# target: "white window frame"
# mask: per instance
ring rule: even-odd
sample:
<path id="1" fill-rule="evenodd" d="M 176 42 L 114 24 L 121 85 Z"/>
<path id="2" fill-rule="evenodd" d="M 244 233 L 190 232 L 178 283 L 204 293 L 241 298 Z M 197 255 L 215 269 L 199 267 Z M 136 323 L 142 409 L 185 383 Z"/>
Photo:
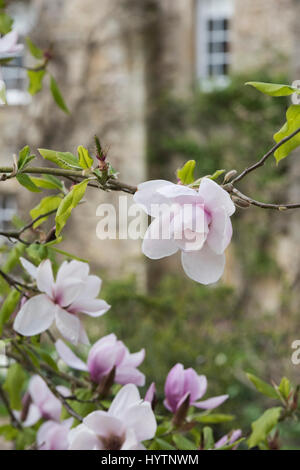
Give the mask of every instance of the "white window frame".
<path id="1" fill-rule="evenodd" d="M 7 104 L 12 106 L 21 105 L 26 105 L 31 102 L 31 97 L 27 90 L 28 81 L 27 78 L 26 70 L 21 67 L 17 65 L 13 68 L 13 60 L 7 64 L 9 66 L 2 65 L 2 77 L 5 83 L 6 87 L 6 96 Z M 14 80 L 12 79 L 20 80 L 22 84 L 18 87 L 9 87 L 9 80 Z M 15 57 L 19 57 L 24 58 L 24 51 L 20 51 Z"/>
<path id="2" fill-rule="evenodd" d="M 197 77 L 203 86 L 210 86 L 213 84 L 222 86 L 228 84 L 228 76 L 223 74 L 217 75 L 212 78 L 209 74 L 209 65 L 212 64 L 221 65 L 225 63 L 230 66 L 231 58 L 231 52 L 208 52 L 208 45 L 212 38 L 214 42 L 225 41 L 231 42 L 230 30 L 224 31 L 224 30 L 208 32 L 208 20 L 226 20 L 230 21 L 234 12 L 234 7 L 233 0 L 196 0 L 196 73 Z"/>

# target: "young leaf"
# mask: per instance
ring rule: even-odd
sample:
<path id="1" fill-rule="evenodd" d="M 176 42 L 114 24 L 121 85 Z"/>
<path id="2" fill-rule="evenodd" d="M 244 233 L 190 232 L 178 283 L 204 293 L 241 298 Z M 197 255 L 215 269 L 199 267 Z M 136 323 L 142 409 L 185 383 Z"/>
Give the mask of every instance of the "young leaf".
<path id="1" fill-rule="evenodd" d="M 66 104 L 58 87 L 57 83 L 53 77 L 54 76 L 51 76 L 50 81 L 50 89 L 53 97 L 56 103 L 64 112 L 68 114 L 70 113 L 68 108 Z"/>
<path id="2" fill-rule="evenodd" d="M 297 88 L 289 85 L 281 84 L 277 84 L 261 82 L 247 82 L 246 85 L 248 85 L 252 86 L 261 92 L 270 96 L 277 97 L 289 96 L 295 93 L 300 94 L 300 89 Z"/>
<path id="3" fill-rule="evenodd" d="M 0 15 L 0 34 L 2 34 L 4 35 L 8 33 L 12 30 L 13 20 L 7 13 L 3 12 L 1 12 Z"/>
<path id="4" fill-rule="evenodd" d="M 32 192 L 41 192 L 41 190 L 36 186 L 28 175 L 24 173 L 20 173 L 16 175 L 16 177 L 17 181 L 27 189 Z"/>
<path id="5" fill-rule="evenodd" d="M 204 448 L 205 450 L 212 449 L 214 446 L 214 441 L 213 432 L 211 428 L 209 427 L 204 427 L 203 432 L 203 440 Z"/>
<path id="6" fill-rule="evenodd" d="M 81 169 L 79 162 L 76 156 L 69 152 L 61 152 L 52 150 L 44 149 L 38 149 L 40 153 L 43 158 L 50 161 L 54 163 L 60 167 L 66 169 L 74 169 L 78 170 Z"/>
<path id="7" fill-rule="evenodd" d="M 15 410 L 21 410 L 21 398 L 22 388 L 26 378 L 25 372 L 24 372 L 22 367 L 18 363 L 14 363 L 9 367 L 4 385 L 3 386 L 7 393 L 9 398 L 11 408 Z"/>
<path id="8" fill-rule="evenodd" d="M 42 175 L 42 177 L 35 177 L 31 176 L 31 178 L 35 185 L 39 187 L 39 188 L 48 189 L 50 190 L 53 189 L 57 190 L 62 191 L 64 190 L 64 186 L 62 182 L 59 179 L 52 175 L 50 175 L 44 174 L 46 175 Z"/>
<path id="9" fill-rule="evenodd" d="M 2 306 L 0 310 L 0 337 L 2 334 L 3 326 L 5 325 L 15 310 L 18 304 L 20 297 L 20 292 L 15 289 L 12 289 L 9 293 L 2 305 Z"/>
<path id="10" fill-rule="evenodd" d="M 36 58 L 37 59 L 42 59 L 43 57 L 43 50 L 38 47 L 33 43 L 29 37 L 27 37 L 25 38 L 27 46 L 32 56 Z"/>
<path id="11" fill-rule="evenodd" d="M 195 160 L 188 160 L 182 168 L 177 170 L 177 176 L 180 181 L 185 185 L 188 185 L 194 182 L 194 172 L 196 164 Z"/>
<path id="12" fill-rule="evenodd" d="M 193 416 L 193 420 L 194 420 L 201 423 L 210 424 L 215 424 L 220 423 L 229 422 L 235 419 L 235 416 L 231 415 L 221 414 L 206 414 L 208 415 L 203 415 Z"/>
<path id="13" fill-rule="evenodd" d="M 250 373 L 246 374 L 248 378 L 253 384 L 259 392 L 271 398 L 277 399 L 279 398 L 277 393 L 275 389 L 270 385 L 254 375 Z"/>
<path id="14" fill-rule="evenodd" d="M 45 75 L 45 70 L 38 70 L 36 71 L 32 70 L 28 70 L 27 73 L 29 80 L 29 84 L 28 91 L 31 95 L 35 95 L 36 94 L 40 91 L 42 90 L 43 83 L 43 79 Z"/>
<path id="15" fill-rule="evenodd" d="M 300 105 L 293 105 L 288 108 L 286 115 L 287 121 L 281 129 L 274 135 L 274 139 L 277 143 L 286 137 L 290 135 L 300 127 Z M 289 155 L 289 153 L 300 145 L 300 131 L 298 134 L 281 146 L 275 151 L 274 155 L 277 163 L 281 160 Z"/>
<path id="16" fill-rule="evenodd" d="M 30 211 L 30 214 L 33 220 L 40 216 L 41 215 L 46 214 L 49 212 L 53 211 L 58 208 L 62 200 L 63 199 L 59 196 L 47 196 L 41 200 L 39 204 Z M 48 216 L 47 216 L 38 220 L 33 226 L 35 228 L 39 226 L 41 224 L 46 220 L 47 220 Z"/>
<path id="17" fill-rule="evenodd" d="M 251 426 L 252 428 L 252 432 L 248 440 L 248 444 L 249 448 L 254 447 L 261 443 L 265 442 L 268 435 L 277 424 L 281 414 L 282 407 L 277 407 L 266 410 L 257 420 L 253 422 Z"/>
<path id="18" fill-rule="evenodd" d="M 6 88 L 5 84 L 3 80 L 0 80 L 0 104 L 7 104 L 6 95 Z"/>
<path id="19" fill-rule="evenodd" d="M 61 202 L 57 211 L 56 216 L 56 236 L 58 237 L 66 223 L 71 214 L 72 209 L 75 208 L 83 197 L 87 187 L 88 181 L 87 179 L 82 181 L 82 182 L 78 184 L 73 186 L 72 190 L 67 194 Z"/>
<path id="20" fill-rule="evenodd" d="M 20 170 L 26 167 L 29 162 L 35 158 L 35 155 L 30 155 L 30 149 L 28 145 L 21 149 L 19 153 L 18 165 L 18 169 Z"/>
<path id="21" fill-rule="evenodd" d="M 155 439 L 148 450 L 176 450 L 176 448 L 170 444 L 170 443 L 163 439 L 159 438 L 155 438 Z"/>
<path id="22" fill-rule="evenodd" d="M 291 384 L 289 380 L 285 377 L 283 377 L 278 388 L 278 389 L 280 393 L 284 399 L 288 399 L 291 389 Z"/>
<path id="23" fill-rule="evenodd" d="M 79 163 L 82 168 L 87 169 L 91 168 L 92 164 L 93 164 L 93 160 L 89 154 L 88 150 L 82 146 L 79 146 L 78 149 Z"/>
<path id="24" fill-rule="evenodd" d="M 207 177 L 211 179 L 213 180 L 216 180 L 217 179 L 222 175 L 224 174 L 226 170 L 222 169 L 223 170 L 217 170 L 213 173 L 214 174 Z"/>
<path id="25" fill-rule="evenodd" d="M 176 446 L 179 450 L 197 450 L 197 448 L 195 444 L 193 442 L 182 435 L 180 434 L 174 434 L 173 436 L 173 440 Z"/>

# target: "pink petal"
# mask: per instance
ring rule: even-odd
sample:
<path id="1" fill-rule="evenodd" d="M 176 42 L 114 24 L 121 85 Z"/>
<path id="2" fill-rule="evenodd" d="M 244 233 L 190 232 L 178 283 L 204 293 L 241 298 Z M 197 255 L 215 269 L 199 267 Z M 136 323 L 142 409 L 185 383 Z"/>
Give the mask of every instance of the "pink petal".
<path id="1" fill-rule="evenodd" d="M 84 288 L 84 282 L 78 279 L 72 278 L 68 278 L 70 279 L 65 280 L 63 284 L 57 284 L 56 282 L 55 289 L 55 301 L 62 307 L 66 307 L 72 304 L 81 293 Z"/>
<path id="2" fill-rule="evenodd" d="M 52 270 L 51 263 L 49 259 L 42 261 L 37 269 L 37 285 L 38 289 L 42 292 L 45 292 L 51 299 L 53 296 L 53 292 L 54 280 Z"/>
<path id="3" fill-rule="evenodd" d="M 224 207 L 228 215 L 231 216 L 235 211 L 235 206 L 232 201 L 228 193 L 219 185 L 212 180 L 208 178 L 203 178 L 200 185 L 199 190 L 199 195 L 204 199 L 205 207 L 211 211 L 219 207 Z"/>
<path id="4" fill-rule="evenodd" d="M 192 405 L 198 408 L 200 408 L 208 410 L 213 409 L 219 406 L 228 399 L 229 396 L 227 395 L 220 395 L 222 396 L 213 397 L 209 399 L 192 403 Z"/>
<path id="5" fill-rule="evenodd" d="M 40 333 L 46 330 L 50 327 L 54 320 L 56 307 L 52 302 L 45 294 L 41 294 L 30 299 L 24 304 L 18 313 L 15 319 L 13 328 L 19 333 L 25 336 L 32 336 Z"/>
<path id="6" fill-rule="evenodd" d="M 150 403 L 151 404 L 156 393 L 156 387 L 155 382 L 152 382 L 147 391 L 145 395 L 144 401 L 146 401 Z"/>
<path id="7" fill-rule="evenodd" d="M 138 352 L 134 353 L 130 353 L 126 354 L 126 355 L 122 362 L 122 365 L 130 366 L 134 367 L 138 367 L 144 360 L 145 356 L 145 349 L 142 349 Z"/>
<path id="8" fill-rule="evenodd" d="M 56 281 L 58 285 L 63 284 L 66 280 L 70 278 L 74 278 L 80 280 L 85 281 L 89 273 L 89 266 L 87 263 L 76 261 L 78 260 L 73 260 L 70 262 L 64 261 L 61 265 L 58 271 Z"/>
<path id="9" fill-rule="evenodd" d="M 217 282 L 221 277 L 224 271 L 225 263 L 225 254 L 218 255 L 209 248 L 206 243 L 201 250 L 197 252 L 182 252 L 182 265 L 184 270 L 188 277 L 199 283 L 206 285 Z"/>
<path id="10" fill-rule="evenodd" d="M 76 427 L 70 431 L 69 436 L 69 445 L 68 450 L 104 450 L 98 437 L 83 424 Z"/>
<path id="11" fill-rule="evenodd" d="M 111 307 L 107 302 L 102 299 L 95 299 L 87 297 L 80 296 L 80 299 L 77 299 L 73 302 L 68 310 L 69 310 L 75 313 L 84 313 L 88 315 L 93 317 L 97 317 L 101 316 L 107 312 Z"/>
<path id="12" fill-rule="evenodd" d="M 139 386 L 144 386 L 145 384 L 145 375 L 135 368 L 121 365 L 117 367 L 116 372 L 115 379 L 116 383 L 123 385 L 129 384 L 133 384 Z"/>
<path id="13" fill-rule="evenodd" d="M 77 345 L 80 331 L 80 320 L 76 316 L 69 313 L 65 310 L 57 306 L 56 316 L 55 317 L 56 321 L 56 325 L 62 336 L 72 343 Z"/>
<path id="14" fill-rule="evenodd" d="M 73 352 L 62 340 L 58 339 L 55 344 L 56 349 L 61 359 L 68 365 L 72 368 L 84 371 L 88 371 L 87 366 L 81 359 L 76 356 Z"/>
<path id="15" fill-rule="evenodd" d="M 143 206 L 144 211 L 149 215 L 153 214 L 153 207 L 150 207 L 165 202 L 165 198 L 156 191 L 161 187 L 173 185 L 171 182 L 163 180 L 152 180 L 138 185 L 138 191 L 134 194 L 133 198 L 135 203 Z"/>
<path id="16" fill-rule="evenodd" d="M 205 376 L 199 376 L 194 369 L 190 368 L 185 370 L 184 375 L 184 390 L 185 392 L 190 394 L 190 402 L 194 402 L 194 401 L 199 399 L 205 394 L 207 385 L 207 381 Z"/>

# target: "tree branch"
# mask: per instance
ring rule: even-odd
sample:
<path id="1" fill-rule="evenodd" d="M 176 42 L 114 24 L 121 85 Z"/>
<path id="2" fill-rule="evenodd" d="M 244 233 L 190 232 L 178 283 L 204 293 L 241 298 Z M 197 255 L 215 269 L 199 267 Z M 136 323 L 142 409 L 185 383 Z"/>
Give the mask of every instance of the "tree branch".
<path id="1" fill-rule="evenodd" d="M 22 430 L 22 427 L 20 423 L 16 418 L 11 408 L 7 397 L 1 385 L 0 386 L 0 397 L 10 417 L 11 424 L 15 427 L 20 430 Z"/>

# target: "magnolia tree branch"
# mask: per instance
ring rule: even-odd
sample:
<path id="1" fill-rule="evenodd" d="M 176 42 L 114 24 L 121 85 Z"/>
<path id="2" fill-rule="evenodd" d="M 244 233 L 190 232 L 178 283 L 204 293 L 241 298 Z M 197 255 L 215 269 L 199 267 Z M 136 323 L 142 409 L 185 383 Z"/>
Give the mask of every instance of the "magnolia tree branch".
<path id="1" fill-rule="evenodd" d="M 0 397 L 4 405 L 7 410 L 8 414 L 10 418 L 11 424 L 16 428 L 20 430 L 22 430 L 22 427 L 20 423 L 16 418 L 10 406 L 9 401 L 4 390 L 3 389 L 1 385 L 0 386 Z"/>

